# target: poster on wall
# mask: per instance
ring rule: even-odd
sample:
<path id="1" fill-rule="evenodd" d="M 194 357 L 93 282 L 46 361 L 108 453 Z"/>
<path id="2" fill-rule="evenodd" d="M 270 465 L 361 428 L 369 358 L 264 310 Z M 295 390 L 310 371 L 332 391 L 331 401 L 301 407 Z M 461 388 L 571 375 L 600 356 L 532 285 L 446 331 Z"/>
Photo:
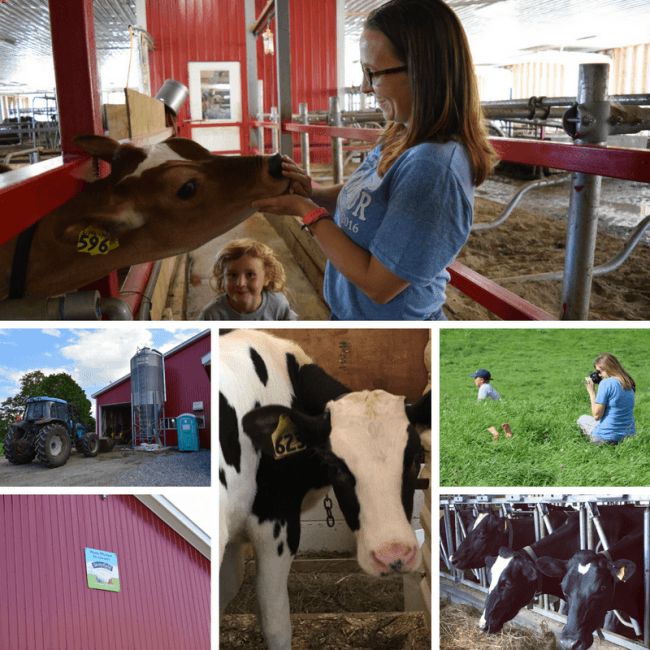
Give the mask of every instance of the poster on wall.
<path id="1" fill-rule="evenodd" d="M 87 548 L 85 548 L 85 553 L 87 580 L 88 587 L 92 589 L 120 592 L 120 584 L 117 560 L 116 554 L 110 552 Z"/>

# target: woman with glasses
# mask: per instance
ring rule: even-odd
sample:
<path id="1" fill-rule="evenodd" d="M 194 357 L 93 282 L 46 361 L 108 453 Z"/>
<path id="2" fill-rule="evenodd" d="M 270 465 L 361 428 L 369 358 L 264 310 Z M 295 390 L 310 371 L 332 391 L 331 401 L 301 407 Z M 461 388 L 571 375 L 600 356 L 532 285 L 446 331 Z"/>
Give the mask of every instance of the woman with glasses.
<path id="1" fill-rule="evenodd" d="M 588 437 L 590 441 L 596 444 L 602 444 L 607 443 L 615 445 L 628 436 L 636 433 L 633 411 L 635 400 L 635 382 L 613 354 L 603 353 L 594 362 L 595 372 L 582 382 L 586 387 L 590 397 L 592 415 L 581 415 L 577 422 L 584 435 Z M 597 382 L 593 382 L 595 374 Z M 595 387 L 596 383 L 598 387 L 597 393 Z"/>
<path id="2" fill-rule="evenodd" d="M 300 216 L 328 259 L 323 290 L 334 320 L 446 320 L 442 307 L 449 275 L 446 269 L 466 242 L 473 219 L 474 187 L 483 183 L 496 158 L 484 130 L 472 61 L 466 35 L 455 13 L 441 0 L 392 0 L 369 14 L 360 41 L 360 58 L 363 72 L 362 93 L 373 93 L 387 123 L 378 144 L 344 185 L 312 188 L 310 176 L 286 156 L 282 173 L 292 181 L 290 194 L 253 203 L 260 210 L 276 214 L 292 214 Z"/>

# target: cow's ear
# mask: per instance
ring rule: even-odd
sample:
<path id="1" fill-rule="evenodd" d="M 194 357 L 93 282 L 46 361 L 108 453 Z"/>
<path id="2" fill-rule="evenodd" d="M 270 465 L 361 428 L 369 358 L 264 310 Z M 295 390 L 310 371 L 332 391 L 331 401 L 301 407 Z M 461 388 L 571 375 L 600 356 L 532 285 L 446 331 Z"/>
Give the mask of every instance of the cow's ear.
<path id="1" fill-rule="evenodd" d="M 337 380 L 316 364 L 310 363 L 301 365 L 293 355 L 287 355 L 287 365 L 294 390 L 300 407 L 310 414 L 315 415 L 323 413 L 327 403 L 338 398 L 343 395 L 351 392 L 349 388 Z"/>
<path id="2" fill-rule="evenodd" d="M 498 529 L 497 529 L 499 533 L 509 533 L 509 526 L 511 526 L 512 525 L 510 521 L 505 517 L 500 517 L 502 518 L 499 518 L 497 523 Z"/>
<path id="3" fill-rule="evenodd" d="M 635 563 L 626 559 L 622 559 L 614 562 L 611 568 L 611 572 L 616 581 L 624 582 L 628 581 L 634 574 L 637 568 Z"/>
<path id="4" fill-rule="evenodd" d="M 431 391 L 427 391 L 424 395 L 415 402 L 411 404 L 406 405 L 405 410 L 410 423 L 415 426 L 419 425 L 431 429 Z"/>
<path id="5" fill-rule="evenodd" d="M 244 432 L 248 435 L 256 449 L 269 456 L 280 459 L 305 450 L 325 443 L 330 435 L 331 429 L 329 411 L 318 416 L 310 416 L 289 408 L 277 405 L 258 408 L 251 411 L 242 418 L 242 425 Z"/>
<path id="6" fill-rule="evenodd" d="M 485 565 L 489 574 L 497 558 L 493 556 L 486 556 L 485 559 Z"/>
<path id="7" fill-rule="evenodd" d="M 90 154 L 107 162 L 111 163 L 115 152 L 120 145 L 117 141 L 102 135 L 88 134 L 90 135 L 80 135 L 73 138 L 73 142 Z"/>
<path id="8" fill-rule="evenodd" d="M 535 563 L 538 569 L 544 574 L 551 577 L 562 579 L 566 573 L 567 569 L 567 562 L 563 560 L 558 559 L 547 556 L 536 558 Z"/>

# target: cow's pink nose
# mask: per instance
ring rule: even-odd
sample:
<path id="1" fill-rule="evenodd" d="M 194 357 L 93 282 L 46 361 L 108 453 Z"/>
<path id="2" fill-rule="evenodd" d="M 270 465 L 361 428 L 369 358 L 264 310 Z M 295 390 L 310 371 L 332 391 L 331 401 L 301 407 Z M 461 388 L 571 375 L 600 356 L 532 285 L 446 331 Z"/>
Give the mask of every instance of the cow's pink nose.
<path id="1" fill-rule="evenodd" d="M 370 552 L 375 568 L 383 575 L 395 573 L 402 573 L 411 570 L 413 562 L 417 552 L 417 545 L 409 546 L 402 543 L 388 543 Z"/>

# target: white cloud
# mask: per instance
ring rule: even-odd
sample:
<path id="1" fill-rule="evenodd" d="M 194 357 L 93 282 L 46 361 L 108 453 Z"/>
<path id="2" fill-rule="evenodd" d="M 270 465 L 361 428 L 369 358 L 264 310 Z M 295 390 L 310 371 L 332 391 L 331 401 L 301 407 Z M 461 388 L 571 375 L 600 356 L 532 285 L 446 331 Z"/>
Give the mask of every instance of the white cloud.
<path id="1" fill-rule="evenodd" d="M 141 347 L 151 347 L 152 343 L 151 333 L 147 330 L 142 328 L 125 329 L 73 330 L 73 335 L 69 340 L 69 344 L 61 347 L 60 353 L 73 362 L 72 376 L 81 386 L 105 386 L 130 373 L 130 360 Z"/>
<path id="2" fill-rule="evenodd" d="M 61 330 L 55 329 L 43 329 L 42 332 L 44 334 L 56 337 L 61 337 L 62 333 L 61 334 Z"/>

